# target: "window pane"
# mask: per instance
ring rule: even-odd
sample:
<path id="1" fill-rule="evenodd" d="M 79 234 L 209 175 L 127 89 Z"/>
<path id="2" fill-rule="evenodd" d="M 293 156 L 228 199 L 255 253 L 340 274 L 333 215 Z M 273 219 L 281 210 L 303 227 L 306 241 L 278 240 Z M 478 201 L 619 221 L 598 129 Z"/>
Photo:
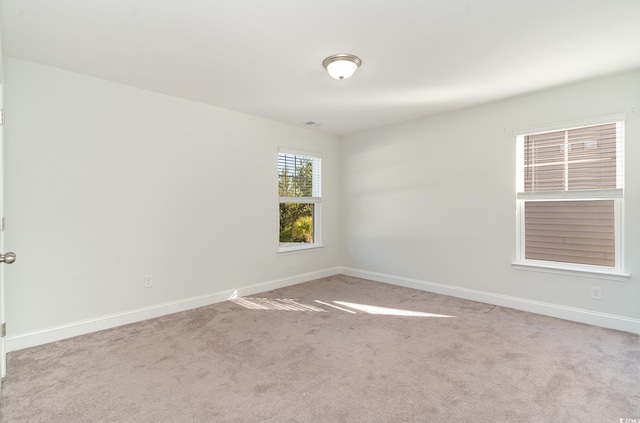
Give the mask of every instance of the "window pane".
<path id="1" fill-rule="evenodd" d="M 565 188 L 564 180 L 565 172 L 565 166 L 562 164 L 550 164 L 543 167 L 534 167 L 531 171 L 535 178 L 528 182 L 525 186 L 527 192 L 558 191 L 563 191 Z"/>
<path id="2" fill-rule="evenodd" d="M 587 200 L 583 201 L 530 201 L 525 203 L 525 258 L 528 259 L 615 267 L 615 233 L 614 200 Z"/>
<path id="3" fill-rule="evenodd" d="M 524 192 L 566 191 L 575 190 L 616 189 L 621 178 L 621 162 L 622 148 L 617 139 L 622 135 L 617 133 L 617 123 L 611 123 L 563 131 L 559 131 L 525 136 L 524 145 Z"/>
<path id="4" fill-rule="evenodd" d="M 553 132 L 533 135 L 529 135 L 525 137 L 524 163 L 525 167 L 525 192 L 555 191 L 564 190 L 565 184 L 565 151 L 565 131 Z"/>
<path id="5" fill-rule="evenodd" d="M 280 203 L 280 234 L 279 239 L 281 247 L 303 243 L 314 243 L 314 204 L 310 203 Z"/>
<path id="6" fill-rule="evenodd" d="M 616 133 L 616 123 L 576 129 L 568 131 L 568 141 L 571 146 L 568 157 L 568 182 L 569 190 L 602 189 L 615 189 L 617 180 L 616 173 L 617 156 Z"/>
<path id="7" fill-rule="evenodd" d="M 314 158 L 300 155 L 284 154 L 279 154 L 279 197 L 313 197 L 314 170 L 317 173 L 320 169 L 314 169 Z"/>

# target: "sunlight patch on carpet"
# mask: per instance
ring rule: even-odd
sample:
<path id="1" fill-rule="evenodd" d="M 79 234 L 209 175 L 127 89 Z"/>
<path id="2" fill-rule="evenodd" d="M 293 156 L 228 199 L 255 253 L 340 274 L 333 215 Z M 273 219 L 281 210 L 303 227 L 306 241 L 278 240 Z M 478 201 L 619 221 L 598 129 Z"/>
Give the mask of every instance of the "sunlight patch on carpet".
<path id="1" fill-rule="evenodd" d="M 346 312 L 352 314 L 358 314 L 354 311 L 350 310 L 340 307 L 318 300 L 313 300 L 317 303 L 330 307 Z"/>
<path id="2" fill-rule="evenodd" d="M 281 299 L 259 298 L 238 298 L 231 300 L 232 302 L 248 309 L 257 310 L 272 310 L 295 311 L 327 312 L 320 308 L 299 303 L 292 299 Z"/>
<path id="3" fill-rule="evenodd" d="M 398 309 L 382 307 L 369 305 L 353 303 L 341 301 L 333 301 L 334 303 L 370 314 L 381 315 L 406 316 L 413 317 L 438 317 L 449 318 L 454 316 L 445 315 L 429 313 Z"/>
<path id="4" fill-rule="evenodd" d="M 314 300 L 317 304 L 351 314 L 358 314 L 358 312 L 375 315 L 401 316 L 408 317 L 434 317 L 449 318 L 454 316 L 391 308 L 349 302 L 341 301 L 332 301 L 331 303 L 318 300 Z M 329 311 L 315 306 L 300 303 L 293 299 L 253 298 L 237 298 L 229 300 L 232 302 L 247 309 L 254 310 L 268 310 L 291 311 L 316 312 L 326 312 Z"/>

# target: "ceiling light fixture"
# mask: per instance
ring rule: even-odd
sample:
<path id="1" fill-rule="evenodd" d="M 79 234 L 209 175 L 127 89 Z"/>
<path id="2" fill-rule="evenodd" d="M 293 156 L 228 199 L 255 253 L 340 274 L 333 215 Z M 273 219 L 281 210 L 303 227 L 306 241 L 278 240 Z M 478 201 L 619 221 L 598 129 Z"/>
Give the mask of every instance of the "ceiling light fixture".
<path id="1" fill-rule="evenodd" d="M 336 54 L 328 57 L 322 62 L 323 66 L 328 72 L 331 77 L 341 80 L 349 78 L 362 63 L 361 59 L 356 56 L 349 54 Z"/>

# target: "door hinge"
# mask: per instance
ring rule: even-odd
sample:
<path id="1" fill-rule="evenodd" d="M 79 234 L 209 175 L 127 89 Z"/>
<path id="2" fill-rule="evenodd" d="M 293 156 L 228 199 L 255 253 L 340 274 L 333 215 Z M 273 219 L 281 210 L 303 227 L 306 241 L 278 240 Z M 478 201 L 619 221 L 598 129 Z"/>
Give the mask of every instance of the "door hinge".
<path id="1" fill-rule="evenodd" d="M 6 337 L 6 323 L 2 323 L 1 328 L 1 337 Z"/>
<path id="2" fill-rule="evenodd" d="M 0 231 L 3 231 L 5 228 L 5 217 L 2 217 L 0 220 Z"/>
<path id="3" fill-rule="evenodd" d="M 0 109 L 0 125 L 4 125 L 5 123 L 5 111 L 4 109 Z"/>

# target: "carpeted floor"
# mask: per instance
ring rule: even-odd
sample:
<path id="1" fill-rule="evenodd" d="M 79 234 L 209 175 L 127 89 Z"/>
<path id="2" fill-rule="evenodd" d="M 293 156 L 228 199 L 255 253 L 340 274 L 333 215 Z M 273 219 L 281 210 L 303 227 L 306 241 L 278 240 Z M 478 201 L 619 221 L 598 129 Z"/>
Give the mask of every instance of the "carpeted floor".
<path id="1" fill-rule="evenodd" d="M 6 422 L 402 422 L 618 422 L 622 419 L 640 419 L 640 336 L 345 276 L 336 276 L 265 293 L 254 298 L 231 301 L 11 353 L 0 405 L 0 420 Z"/>

